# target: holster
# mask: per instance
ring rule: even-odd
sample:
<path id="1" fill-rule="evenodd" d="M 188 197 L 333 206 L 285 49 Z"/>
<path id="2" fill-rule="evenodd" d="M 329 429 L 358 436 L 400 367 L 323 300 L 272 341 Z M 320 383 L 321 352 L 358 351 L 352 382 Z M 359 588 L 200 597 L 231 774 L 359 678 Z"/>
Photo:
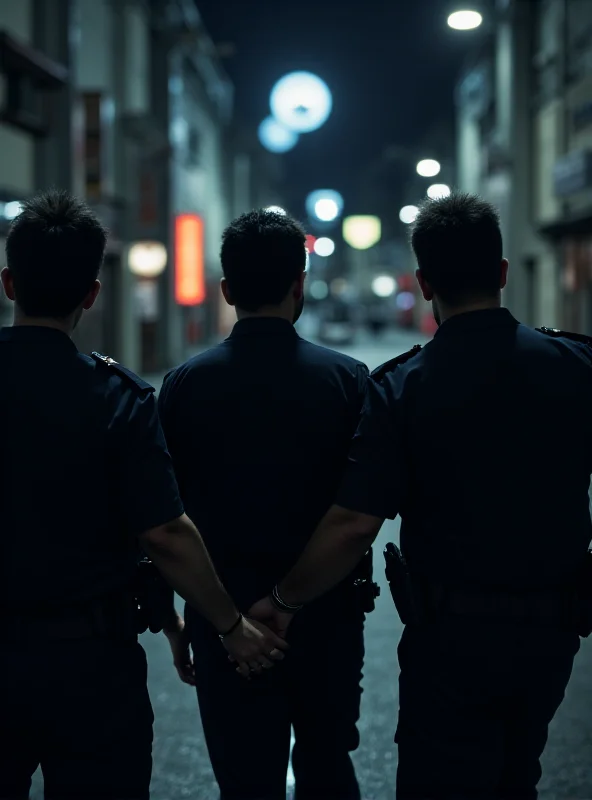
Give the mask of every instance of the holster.
<path id="1" fill-rule="evenodd" d="M 160 633 L 171 619 L 171 612 L 174 607 L 174 591 L 164 579 L 154 564 L 148 558 L 143 558 L 138 562 L 134 590 L 136 610 L 136 628 L 139 635 L 149 630 L 153 633 Z"/>
<path id="2" fill-rule="evenodd" d="M 385 572 L 393 600 L 401 621 L 404 625 L 419 622 L 421 618 L 417 602 L 407 564 L 399 548 L 393 543 L 388 543 L 384 550 L 385 566 Z"/>
<path id="3" fill-rule="evenodd" d="M 354 586 L 358 595 L 362 611 L 366 614 L 373 612 L 375 609 L 375 600 L 380 594 L 380 588 L 377 583 L 373 581 L 373 551 L 370 549 L 359 564 L 353 574 L 354 582 Z"/>

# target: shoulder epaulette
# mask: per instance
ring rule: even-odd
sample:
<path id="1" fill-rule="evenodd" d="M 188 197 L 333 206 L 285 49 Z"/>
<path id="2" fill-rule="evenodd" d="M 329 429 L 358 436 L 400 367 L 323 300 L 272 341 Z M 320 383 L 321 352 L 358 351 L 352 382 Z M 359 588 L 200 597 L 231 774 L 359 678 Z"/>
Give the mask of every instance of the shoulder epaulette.
<path id="1" fill-rule="evenodd" d="M 91 355 L 95 362 L 115 372 L 125 380 L 132 384 L 136 389 L 142 393 L 147 393 L 154 392 L 156 388 L 128 369 L 110 357 L 94 351 Z"/>
<path id="2" fill-rule="evenodd" d="M 592 337 L 581 334 L 563 331 L 555 328 L 542 327 L 540 328 L 536 328 L 535 330 L 549 336 L 557 338 L 565 338 L 570 340 L 577 341 L 592 346 Z"/>
<path id="3" fill-rule="evenodd" d="M 370 375 L 375 381 L 380 382 L 387 373 L 391 372 L 398 366 L 406 362 L 416 355 L 422 348 L 421 345 L 416 345 L 408 351 L 386 362 L 371 372 Z"/>

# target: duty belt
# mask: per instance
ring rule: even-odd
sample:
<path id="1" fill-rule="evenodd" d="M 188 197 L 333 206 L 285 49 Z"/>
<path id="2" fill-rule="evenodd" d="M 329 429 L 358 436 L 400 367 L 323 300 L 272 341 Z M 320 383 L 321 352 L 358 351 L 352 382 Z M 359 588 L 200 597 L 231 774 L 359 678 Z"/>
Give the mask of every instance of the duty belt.
<path id="1" fill-rule="evenodd" d="M 100 599 L 83 605 L 72 607 L 56 608 L 49 611 L 24 613 L 20 611 L 13 615 L 0 616 L 0 633 L 4 639 L 21 641 L 28 640 L 40 640 L 120 639 L 125 640 L 137 638 L 133 606 L 126 596 L 119 596 L 115 598 Z"/>
<path id="2" fill-rule="evenodd" d="M 418 590 L 419 603 L 423 606 L 428 617 L 439 616 L 455 616 L 469 618 L 495 620 L 550 627 L 566 627 L 572 618 L 572 599 L 569 593 L 560 590 L 512 592 L 511 590 L 485 590 L 477 588 L 455 588 L 439 586 L 424 587 Z"/>

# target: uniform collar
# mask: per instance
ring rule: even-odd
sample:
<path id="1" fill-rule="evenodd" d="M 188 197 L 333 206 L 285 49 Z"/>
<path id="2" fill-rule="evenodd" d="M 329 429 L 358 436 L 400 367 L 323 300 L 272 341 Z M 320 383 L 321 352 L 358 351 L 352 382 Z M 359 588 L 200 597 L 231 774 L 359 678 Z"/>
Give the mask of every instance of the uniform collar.
<path id="1" fill-rule="evenodd" d="M 235 338 L 245 336 L 287 336 L 295 338 L 298 336 L 293 324 L 285 319 L 274 317 L 250 317 L 241 319 L 235 323 L 229 338 Z"/>
<path id="2" fill-rule="evenodd" d="M 77 351 L 77 347 L 69 336 L 65 333 L 57 329 L 45 326 L 16 326 L 4 327 L 0 329 L 0 341 L 7 342 L 46 344 L 56 347 L 65 346 Z"/>
<path id="3" fill-rule="evenodd" d="M 443 322 L 436 332 L 435 336 L 452 334 L 457 332 L 462 334 L 463 333 L 493 328 L 515 326 L 519 324 L 518 322 L 506 308 L 496 308 L 472 311 L 452 316 Z"/>

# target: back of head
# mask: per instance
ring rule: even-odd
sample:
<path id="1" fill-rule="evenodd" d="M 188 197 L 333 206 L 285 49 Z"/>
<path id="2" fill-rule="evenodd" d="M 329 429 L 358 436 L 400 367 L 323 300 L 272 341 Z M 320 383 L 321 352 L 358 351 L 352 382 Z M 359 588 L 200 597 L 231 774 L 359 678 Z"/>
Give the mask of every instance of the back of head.
<path id="1" fill-rule="evenodd" d="M 107 232 L 92 211 L 81 201 L 64 191 L 50 190 L 25 201 L 21 212 L 12 223 L 6 241 L 7 266 L 12 278 L 17 305 L 27 317 L 66 319 L 82 304 L 97 279 L 102 262 L 107 239 Z"/>
<path id="2" fill-rule="evenodd" d="M 247 312 L 255 313 L 261 309 L 280 305 L 294 284 L 301 276 L 306 267 L 306 239 L 303 227 L 289 216 L 264 210 L 258 210 L 241 215 L 230 224 L 223 234 L 221 252 L 221 265 L 232 303 L 238 308 Z"/>
<path id="3" fill-rule="evenodd" d="M 445 198 L 427 201 L 421 206 L 412 230 L 411 241 L 421 274 L 436 296 L 449 306 L 458 306 L 471 301 L 488 299 L 499 295 L 502 275 L 502 263 L 503 255 L 499 216 L 494 206 L 476 196 L 464 193 L 453 193 Z"/>

